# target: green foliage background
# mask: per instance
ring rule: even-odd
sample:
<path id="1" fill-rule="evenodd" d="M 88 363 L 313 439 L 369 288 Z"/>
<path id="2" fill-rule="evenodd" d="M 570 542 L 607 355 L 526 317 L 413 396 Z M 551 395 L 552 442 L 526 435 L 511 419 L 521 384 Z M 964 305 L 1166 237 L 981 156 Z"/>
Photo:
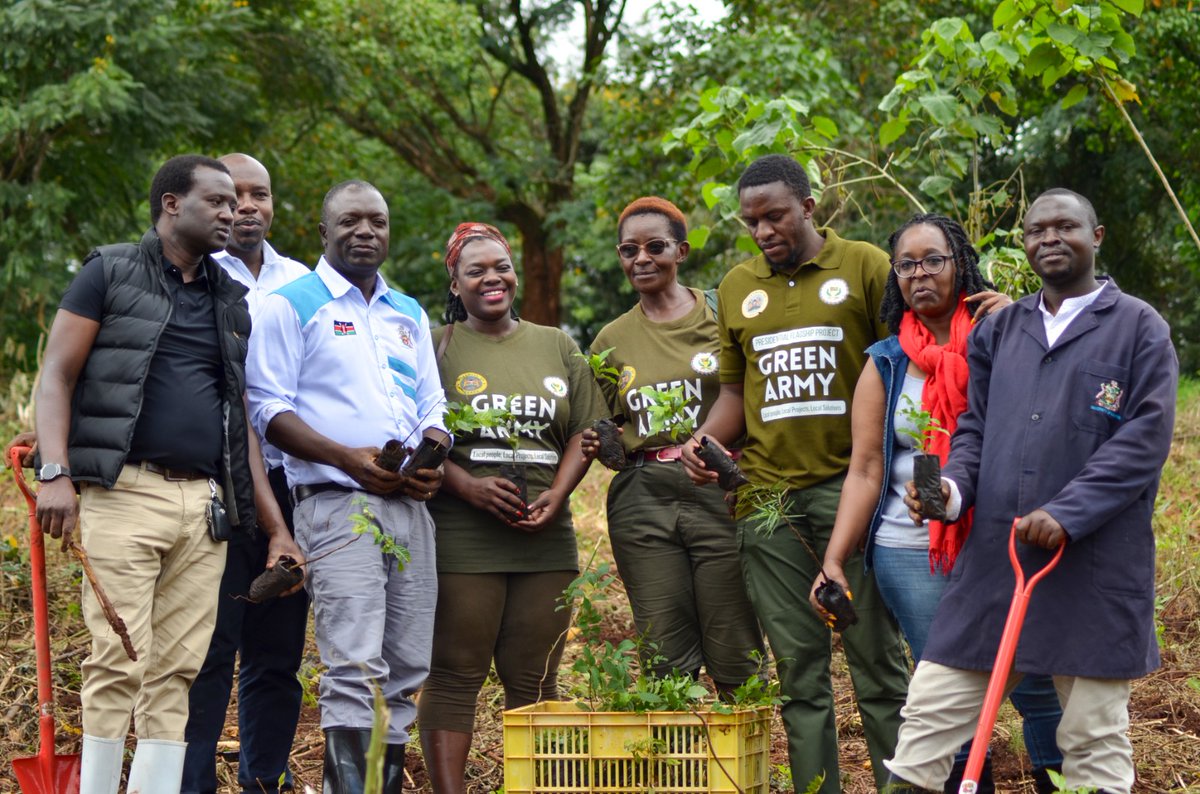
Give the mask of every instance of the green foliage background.
<path id="1" fill-rule="evenodd" d="M 1152 169 L 1102 88 L 1102 78 L 1138 96 L 1126 106 L 1196 224 L 1200 209 L 1200 12 L 1189 2 L 1007 0 L 1003 3 L 894 0 L 848 0 L 839 4 L 727 0 L 724 18 L 707 23 L 669 0 L 650 10 L 647 21 L 619 16 L 620 4 L 574 0 L 529 0 L 520 18 L 498 0 L 165 0 L 17 0 L 0 7 L 0 331 L 3 374 L 35 367 L 37 343 L 79 261 L 98 243 L 137 239 L 149 221 L 145 196 L 153 171 L 170 154 L 251 152 L 271 169 L 277 202 L 272 244 L 309 264 L 321 254 L 316 227 L 322 194 L 342 178 L 365 177 L 380 186 L 393 209 L 392 251 L 384 273 L 440 316 L 447 281 L 440 250 L 456 223 L 470 218 L 498 223 L 516 244 L 562 254 L 561 321 L 583 344 L 634 300 L 613 252 L 616 216 L 630 199 L 652 193 L 673 199 L 691 218 L 693 251 L 682 277 L 700 287 L 713 287 L 730 266 L 754 251 L 732 214 L 728 187 L 749 159 L 767 151 L 790 151 L 804 159 L 822 191 L 818 215 L 850 236 L 879 243 L 920 204 L 964 220 L 999 261 L 1022 266 L 1015 229 L 1025 202 L 1046 187 L 1066 185 L 1091 197 L 1108 229 L 1100 263 L 1127 291 L 1149 300 L 1171 321 L 1185 372 L 1200 370 L 1200 258 Z M 596 25 L 617 25 L 599 56 L 570 22 L 587 6 Z M 579 111 L 577 140 L 547 121 Z"/>

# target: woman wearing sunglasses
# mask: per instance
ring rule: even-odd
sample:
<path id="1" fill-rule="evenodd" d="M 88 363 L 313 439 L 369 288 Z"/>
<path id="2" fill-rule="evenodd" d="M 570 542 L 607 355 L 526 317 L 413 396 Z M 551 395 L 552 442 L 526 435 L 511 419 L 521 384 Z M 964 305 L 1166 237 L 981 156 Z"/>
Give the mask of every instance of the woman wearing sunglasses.
<path id="1" fill-rule="evenodd" d="M 904 489 L 913 476 L 914 441 L 907 432 L 921 433 L 904 409 L 915 406 L 930 413 L 948 433 L 933 433 L 928 449 L 945 463 L 957 418 L 967 408 L 967 337 L 975 323 L 1012 302 L 1010 298 L 991 290 L 978 268 L 979 258 L 960 223 L 940 215 L 922 214 L 912 218 L 888 239 L 893 261 L 879 315 L 893 335 L 869 347 L 870 360 L 857 383 L 852 410 L 853 447 L 849 470 L 823 566 L 825 574 L 847 587 L 843 563 L 865 541 L 865 562 L 873 568 L 881 596 L 901 626 L 915 662 L 920 660 L 941 593 L 971 525 L 970 510 L 954 524 L 932 521 L 915 527 L 903 502 Z M 1024 733 L 1038 791 L 1055 791 L 1045 770 L 1061 768 L 1062 758 L 1054 738 L 1062 711 L 1050 676 L 1027 676 L 1010 697 L 1024 718 Z M 957 792 L 965 766 L 969 743 L 956 759 L 944 791 Z M 994 791 L 989 758 L 978 791 Z M 813 583 L 812 605 L 824 615 L 814 595 L 819 581 Z"/>
<path id="2" fill-rule="evenodd" d="M 602 329 L 591 346 L 593 353 L 611 349 L 607 362 L 619 372 L 619 383 L 601 383 L 613 414 L 625 418 L 622 437 L 627 462 L 610 483 L 607 504 L 608 526 L 614 557 L 628 593 L 636 625 L 644 639 L 643 666 L 661 675 L 675 670 L 697 679 L 703 667 L 721 692 L 730 691 L 761 669 L 757 660 L 763 649 L 761 633 L 743 586 L 735 542 L 735 528 L 718 489 L 694 486 L 680 463 L 680 448 L 667 432 L 651 430 L 648 399 L 640 390 L 647 385 L 661 391 L 679 385 L 691 400 L 686 409 L 698 428 L 704 421 L 719 392 L 717 357 L 719 346 L 715 309 L 703 291 L 680 284 L 676 275 L 689 250 L 685 217 L 673 203 L 657 197 L 642 197 L 629 204 L 619 217 L 617 252 L 622 269 L 639 296 L 638 304 Z M 584 432 L 584 453 L 595 455 L 599 445 L 594 431 Z"/>

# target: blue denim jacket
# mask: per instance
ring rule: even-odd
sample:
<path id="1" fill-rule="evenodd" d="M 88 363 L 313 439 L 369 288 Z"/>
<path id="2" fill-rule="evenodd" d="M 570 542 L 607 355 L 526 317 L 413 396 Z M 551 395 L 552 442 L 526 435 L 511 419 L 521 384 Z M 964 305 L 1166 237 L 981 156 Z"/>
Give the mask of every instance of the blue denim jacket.
<path id="1" fill-rule="evenodd" d="M 884 420 L 883 477 L 878 501 L 869 527 L 864 556 L 865 566 L 869 571 L 872 561 L 875 533 L 880 524 L 887 494 L 894 451 L 894 414 L 902 390 L 909 359 L 903 351 L 896 335 L 892 335 L 870 346 L 866 351 L 880 374 L 885 390 L 886 399 Z"/>

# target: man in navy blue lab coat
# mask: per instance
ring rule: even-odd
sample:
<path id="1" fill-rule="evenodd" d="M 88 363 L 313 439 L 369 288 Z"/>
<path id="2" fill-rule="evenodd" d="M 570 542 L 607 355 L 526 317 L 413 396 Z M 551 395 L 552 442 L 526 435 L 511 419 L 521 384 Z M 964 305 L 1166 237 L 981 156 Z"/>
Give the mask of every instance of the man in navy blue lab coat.
<path id="1" fill-rule="evenodd" d="M 960 419 L 942 484 L 952 513 L 975 506 L 975 521 L 939 607 L 922 660 L 911 683 L 895 758 L 887 762 L 899 790 L 941 789 L 956 749 L 972 736 L 1015 584 L 1006 549 L 1013 518 L 1022 517 L 1017 527 L 1019 555 L 1028 575 L 1045 565 L 1058 545 L 1067 544 L 1062 560 L 1033 593 L 1014 663 L 1010 689 L 1023 673 L 1052 674 L 1064 712 L 1058 735 L 1067 786 L 1128 794 L 1134 782 L 1133 752 L 1127 735 L 1130 682 L 1160 665 L 1154 629 L 1155 547 L 1151 521 L 1162 466 L 1170 449 L 1179 369 L 1167 325 L 1149 304 L 1122 293 L 1111 279 L 1095 277 L 1095 258 L 1105 234 L 1088 199 L 1069 191 L 1055 188 L 1038 196 L 1025 217 L 1025 252 L 1044 289 L 987 318 L 972 334 L 969 345 L 969 409 Z M 910 486 L 909 506 L 917 520 L 922 507 Z"/>

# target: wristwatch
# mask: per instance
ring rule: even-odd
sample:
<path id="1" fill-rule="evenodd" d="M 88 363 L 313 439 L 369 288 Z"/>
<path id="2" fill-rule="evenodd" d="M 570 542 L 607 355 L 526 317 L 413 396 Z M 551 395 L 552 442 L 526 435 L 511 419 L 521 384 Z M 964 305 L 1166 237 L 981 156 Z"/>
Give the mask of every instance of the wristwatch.
<path id="1" fill-rule="evenodd" d="M 49 463 L 42 466 L 38 472 L 38 480 L 43 483 L 48 482 L 62 476 L 70 476 L 70 470 L 63 465 L 56 463 Z"/>

